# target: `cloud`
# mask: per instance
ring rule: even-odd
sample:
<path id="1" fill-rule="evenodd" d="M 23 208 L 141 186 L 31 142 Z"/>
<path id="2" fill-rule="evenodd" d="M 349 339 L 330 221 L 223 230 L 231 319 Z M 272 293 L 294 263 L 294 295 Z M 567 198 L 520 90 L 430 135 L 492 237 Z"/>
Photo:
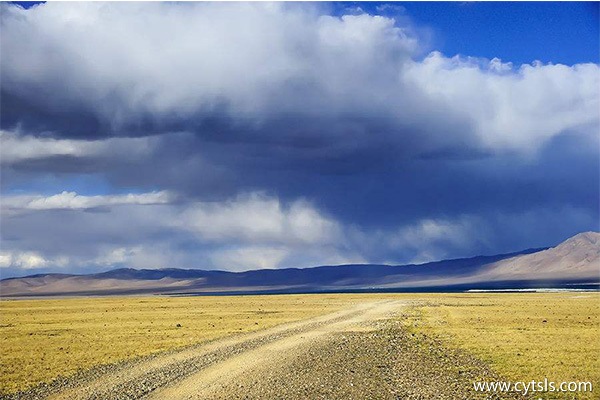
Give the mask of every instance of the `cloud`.
<path id="1" fill-rule="evenodd" d="M 241 142 L 286 143 L 316 141 L 320 147 L 340 141 L 359 141 L 357 148 L 369 147 L 381 140 L 400 149 L 410 146 L 417 151 L 430 151 L 451 146 L 457 138 L 469 147 L 531 151 L 556 135 L 569 130 L 587 130 L 598 125 L 598 66 L 592 63 L 572 66 L 532 64 L 515 69 L 508 63 L 461 57 L 448 58 L 435 51 L 423 60 L 414 59 L 419 50 L 419 38 L 407 27 L 386 16 L 363 14 L 336 17 L 324 14 L 326 10 L 315 5 L 202 3 L 196 4 L 71 4 L 51 3 L 28 10 L 9 5 L 3 5 L 2 38 L 3 57 L 2 62 L 3 115 L 3 129 L 19 126 L 26 131 L 85 138 L 107 136 L 147 135 L 162 132 L 192 131 L 210 140 Z"/>
<path id="2" fill-rule="evenodd" d="M 402 247 L 406 253 L 412 252 L 414 256 L 411 262 L 420 263 L 440 260 L 458 252 L 468 253 L 472 248 L 486 244 L 480 221 L 476 217 L 468 216 L 462 216 L 455 219 L 441 219 L 437 220 L 427 219 L 422 220 L 413 225 L 406 226 L 391 234 L 386 234 L 391 246 Z"/>
<path id="3" fill-rule="evenodd" d="M 60 267 L 68 264 L 68 258 L 62 257 L 52 260 L 46 259 L 38 253 L 33 251 L 19 252 L 12 252 L 0 251 L 0 268 L 9 268 L 11 267 L 26 270 L 37 269 L 48 266 L 53 267 Z"/>
<path id="4" fill-rule="evenodd" d="M 48 262 L 38 262 L 39 269 L 90 270 L 119 266 L 166 266 L 243 269 L 252 266 L 282 267 L 365 261 L 398 263 L 508 251 L 554 243 L 580 230 L 598 230 L 600 69 L 597 64 L 568 65 L 533 63 L 519 66 L 505 60 L 426 53 L 421 31 L 404 14 L 394 19 L 384 7 L 377 16 L 355 9 L 338 16 L 326 4 L 188 3 L 48 3 L 26 10 L 2 3 L 0 50 L 1 130 L 0 137 L 2 247 L 15 272 L 33 254 Z"/>
<path id="5" fill-rule="evenodd" d="M 599 67 L 593 63 L 572 66 L 535 63 L 517 68 L 496 58 L 490 61 L 457 56 L 448 58 L 438 52 L 433 52 L 421 62 L 412 64 L 406 74 L 407 79 L 417 83 L 421 89 L 431 96 L 442 99 L 445 104 L 454 104 L 456 114 L 462 114 L 470 120 L 483 146 L 492 149 L 506 149 L 526 152 L 537 150 L 550 139 L 562 133 L 571 131 L 584 132 L 591 137 L 597 134 L 599 119 L 600 99 L 598 88 L 600 84 Z"/>
<path id="6" fill-rule="evenodd" d="M 344 242 L 338 222 L 325 216 L 308 202 L 300 200 L 285 204 L 276 198 L 255 192 L 224 203 L 198 202 L 174 202 L 172 193 L 158 192 L 104 196 L 86 196 L 64 192 L 56 195 L 11 195 L 3 197 L 1 226 L 3 233 L 3 247 L 13 255 L 3 260 L 5 267 L 20 268 L 24 265 L 40 268 L 44 267 L 68 270 L 83 267 L 89 269 L 127 266 L 140 268 L 187 267 L 251 269 L 256 266 L 274 268 L 305 263 L 309 261 L 344 259 L 338 247 Z M 86 212 L 103 206 L 103 213 Z M 68 261 L 54 262 L 59 259 Z"/>
<path id="7" fill-rule="evenodd" d="M 0 204 L 2 210 L 4 215 L 10 215 L 15 213 L 31 211 L 52 210 L 86 210 L 124 205 L 142 205 L 167 204 L 173 201 L 174 197 L 172 194 L 166 191 L 136 194 L 83 196 L 73 192 L 63 192 L 52 196 L 30 195 L 21 195 L 5 196 Z"/>
<path id="8" fill-rule="evenodd" d="M 233 271 L 271 268 L 276 268 L 286 256 L 288 253 L 284 248 L 278 248 L 255 246 L 257 247 L 245 247 L 219 251 L 211 255 L 211 259 L 214 264 L 222 266 L 222 268 Z"/>
<path id="9" fill-rule="evenodd" d="M 309 204 L 302 201 L 296 201 L 285 207 L 277 198 L 270 198 L 264 195 L 255 193 L 222 203 L 196 203 L 183 212 L 178 223 L 186 229 L 190 230 L 205 240 L 214 241 L 239 240 L 250 242 L 259 242 L 325 244 L 337 241 L 341 233 L 337 223 L 323 215 Z"/>
<path id="10" fill-rule="evenodd" d="M 476 254 L 490 254 L 520 250 L 523 243 L 530 243 L 532 248 L 557 243 L 567 237 L 550 227 L 562 223 L 569 235 L 585 230 L 592 215 L 584 209 L 541 209 L 524 213 L 479 215 L 474 214 L 435 219 L 424 219 L 413 223 L 387 228 L 358 226 L 328 217 L 304 199 L 289 203 L 256 192 L 225 203 L 193 202 L 160 202 L 161 196 L 151 193 L 146 196 L 127 195 L 101 200 L 110 206 L 102 213 L 83 212 L 81 207 L 96 206 L 100 200 L 92 197 L 73 195 L 59 202 L 62 195 L 38 197 L 34 213 L 4 213 L 0 223 L 3 233 L 3 248 L 0 261 L 5 271 L 34 270 L 38 272 L 61 270 L 67 272 L 103 270 L 116 267 L 159 268 L 174 267 L 237 270 L 261 268 L 306 267 L 315 265 L 371 262 L 393 264 L 426 262 L 451 257 L 466 257 Z M 550 242 L 540 236 L 541 231 L 553 233 Z M 21 196 L 7 196 L 8 203 L 12 202 Z M 23 208 L 29 207 L 30 202 L 21 202 Z"/>
<path id="11" fill-rule="evenodd" d="M 153 149 L 153 144 L 151 140 L 146 138 L 115 138 L 99 141 L 88 141 L 34 137 L 7 131 L 0 131 L 0 165 L 11 165 L 33 160 L 48 159 L 62 157 L 83 158 L 92 159 L 110 156 L 115 157 L 123 157 L 138 158 L 145 155 L 150 155 Z"/>
<path id="12" fill-rule="evenodd" d="M 154 131 L 167 127 L 226 128 L 232 117 L 259 125 L 278 107 L 278 115 L 300 112 L 317 116 L 331 96 L 341 99 L 344 92 L 360 84 L 348 80 L 348 74 L 371 74 L 376 66 L 373 61 L 396 61 L 405 57 L 415 42 L 390 20 L 362 15 L 337 18 L 319 15 L 314 6 L 241 4 L 234 7 L 216 4 L 97 5 L 78 5 L 64 9 L 46 5 L 25 11 L 13 6 L 6 6 L 3 13 L 3 49 L 14 60 L 3 63 L 3 88 L 10 117 L 21 115 L 22 107 L 43 98 L 53 99 L 52 104 L 34 104 L 44 110 L 37 114 L 34 107 L 27 107 L 26 113 L 38 119 L 7 121 L 41 129 L 61 127 L 59 134 L 69 134 L 80 137 L 113 134 L 145 134 L 138 129 Z M 307 94 L 297 99 L 289 94 L 305 87 Z M 393 52 L 374 52 L 374 45 L 381 45 Z M 338 70 L 340 65 L 346 65 L 347 72 Z M 57 79 L 67 74 L 70 80 Z M 73 128 L 83 128 L 76 133 Z"/>
<path id="13" fill-rule="evenodd" d="M 427 218 L 400 225 L 386 227 L 378 226 L 371 228 L 360 227 L 356 225 L 349 225 L 344 227 L 346 234 L 345 243 L 347 244 L 346 251 L 352 250 L 371 263 L 396 264 L 421 263 L 452 258 L 469 257 L 470 255 L 487 253 L 496 239 L 494 233 L 488 231 L 489 225 L 496 225 L 498 221 L 493 221 L 489 218 L 478 215 L 465 214 L 453 217 Z"/>
<path id="14" fill-rule="evenodd" d="M 154 243 L 150 245 L 141 242 L 140 244 L 128 247 L 117 247 L 103 246 L 103 249 L 96 258 L 88 259 L 82 259 L 81 261 L 93 269 L 110 269 L 120 267 L 145 269 L 166 268 L 171 267 L 181 260 L 181 255 L 173 253 L 168 244 Z"/>

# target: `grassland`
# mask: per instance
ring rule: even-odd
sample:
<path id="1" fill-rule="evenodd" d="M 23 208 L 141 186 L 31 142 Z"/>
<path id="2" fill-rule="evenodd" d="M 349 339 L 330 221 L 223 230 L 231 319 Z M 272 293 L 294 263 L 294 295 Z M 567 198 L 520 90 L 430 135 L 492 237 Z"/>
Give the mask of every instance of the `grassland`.
<path id="1" fill-rule="evenodd" d="M 562 293 L 474 294 L 425 294 L 238 296 L 169 298 L 165 297 L 125 297 L 12 300 L 0 300 L 0 392 L 9 393 L 30 388 L 42 382 L 48 382 L 59 376 L 68 376 L 92 367 L 199 343 L 243 332 L 254 331 L 284 323 L 313 317 L 341 309 L 351 304 L 369 300 L 388 298 L 411 301 L 415 305 L 404 309 L 403 322 L 414 334 L 438 337 L 446 346 L 464 349 L 490 364 L 493 369 L 508 379 L 528 381 L 546 378 L 555 381 L 592 381 L 597 392 L 600 384 L 600 296 L 596 293 Z"/>
<path id="2" fill-rule="evenodd" d="M 42 382 L 47 382 L 58 376 L 70 376 L 82 369 L 104 364 L 108 364 L 135 357 L 200 343 L 238 333 L 257 330 L 283 323 L 312 317 L 337 310 L 352 299 L 347 297 L 304 295 L 300 296 L 242 296 L 161 298 L 155 297 L 122 297 L 19 300 L 0 300 L 0 393 L 9 393 L 28 389 Z"/>
<path id="3" fill-rule="evenodd" d="M 488 363 L 503 376 L 514 381 L 549 380 L 557 382 L 580 381 L 592 381 L 595 395 L 579 393 L 577 398 L 597 398 L 600 385 L 600 293 L 497 293 L 490 294 L 428 295 L 422 298 L 423 304 L 411 310 L 406 322 L 414 331 L 439 338 L 449 346 L 465 349 Z"/>

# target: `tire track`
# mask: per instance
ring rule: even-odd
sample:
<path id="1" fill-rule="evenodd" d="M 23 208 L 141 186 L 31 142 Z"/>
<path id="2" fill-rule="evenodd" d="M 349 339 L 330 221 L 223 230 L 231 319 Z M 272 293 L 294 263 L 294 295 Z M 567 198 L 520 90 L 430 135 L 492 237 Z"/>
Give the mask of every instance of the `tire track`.
<path id="1" fill-rule="evenodd" d="M 404 303 L 397 301 L 386 301 L 362 305 L 358 311 L 348 313 L 342 317 L 334 318 L 327 321 L 309 325 L 304 329 L 297 331 L 289 330 L 288 334 L 275 340 L 266 342 L 256 347 L 248 348 L 241 352 L 233 353 L 223 360 L 197 372 L 178 382 L 151 393 L 147 398 L 153 400 L 166 399 L 208 399 L 215 398 L 215 392 L 226 386 L 236 382 L 237 378 L 260 368 L 266 368 L 283 364 L 286 357 L 297 349 L 312 346 L 331 335 L 353 329 L 362 330 L 362 323 L 371 322 L 382 317 L 399 308 Z"/>

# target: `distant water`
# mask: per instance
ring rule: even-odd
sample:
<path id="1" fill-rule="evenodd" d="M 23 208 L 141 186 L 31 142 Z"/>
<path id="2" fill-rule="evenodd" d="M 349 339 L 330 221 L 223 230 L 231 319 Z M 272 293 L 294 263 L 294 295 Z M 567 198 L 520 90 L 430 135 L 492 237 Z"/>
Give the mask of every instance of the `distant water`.
<path id="1" fill-rule="evenodd" d="M 258 290 L 254 291 L 250 290 L 205 292 L 185 292 L 168 294 L 168 296 L 215 296 L 238 295 L 261 295 L 292 294 L 316 294 L 371 293 L 454 293 L 483 292 L 517 293 L 520 292 L 600 292 L 600 282 L 596 283 L 557 283 L 550 286 L 534 286 L 531 281 L 529 284 L 521 283 L 522 285 L 511 286 L 506 283 L 495 283 L 497 282 L 477 287 L 473 285 L 454 285 L 430 287 L 408 288 L 376 288 L 346 289 L 342 288 L 338 289 L 307 288 L 299 289 Z"/>

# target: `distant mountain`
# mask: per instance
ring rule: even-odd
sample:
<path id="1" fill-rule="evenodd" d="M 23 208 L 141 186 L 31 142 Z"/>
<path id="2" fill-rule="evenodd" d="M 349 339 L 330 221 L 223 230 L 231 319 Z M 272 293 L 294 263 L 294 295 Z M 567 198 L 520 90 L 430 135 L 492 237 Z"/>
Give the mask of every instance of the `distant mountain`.
<path id="1" fill-rule="evenodd" d="M 496 262 L 489 265 L 486 271 L 477 276 L 488 280 L 495 280 L 550 279 L 580 279 L 593 278 L 600 279 L 600 232 L 584 232 L 576 235 L 555 247 L 542 251 Z"/>
<path id="2" fill-rule="evenodd" d="M 533 249 L 507 254 L 440 261 L 417 265 L 383 265 L 365 264 L 315 267 L 309 268 L 267 269 L 239 272 L 176 269 L 140 270 L 126 268 L 88 275 L 46 274 L 0 280 L 0 296 L 99 295 L 154 293 L 160 294 L 193 293 L 201 294 L 220 293 L 300 293 L 305 292 L 382 290 L 387 291 L 406 290 L 457 290 L 475 288 L 517 288 L 544 285 L 559 285 L 588 282 L 597 283 L 600 279 L 600 233 L 586 232 L 575 236 L 553 248 Z"/>

